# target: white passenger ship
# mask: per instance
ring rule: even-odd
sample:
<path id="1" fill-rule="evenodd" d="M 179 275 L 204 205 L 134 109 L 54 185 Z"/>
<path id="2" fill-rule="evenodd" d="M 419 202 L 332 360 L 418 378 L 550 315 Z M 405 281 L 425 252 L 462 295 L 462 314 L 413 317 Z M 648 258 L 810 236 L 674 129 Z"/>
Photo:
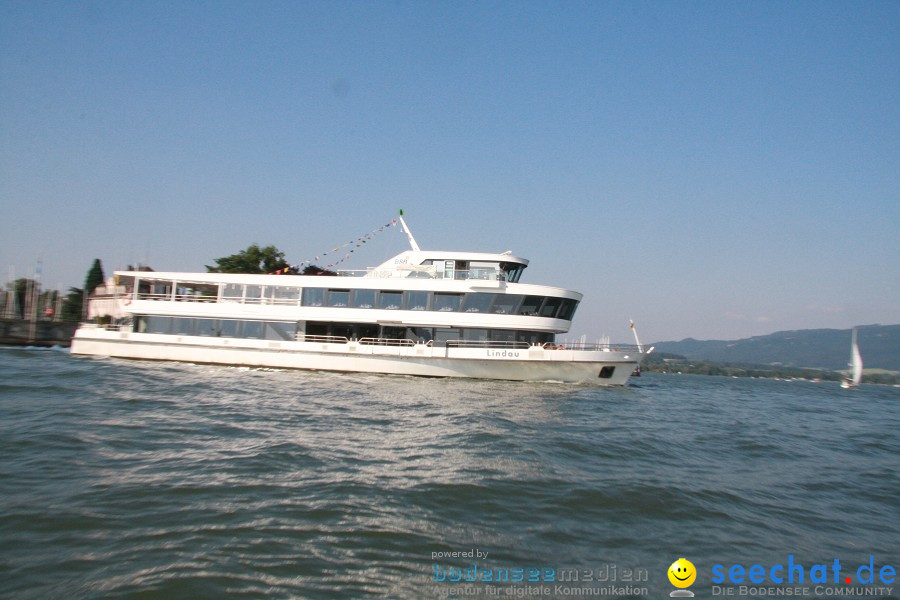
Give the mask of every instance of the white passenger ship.
<path id="1" fill-rule="evenodd" d="M 81 324 L 72 341 L 71 352 L 75 354 L 249 366 L 428 376 L 624 385 L 646 353 L 640 347 L 604 344 L 557 344 L 555 335 L 567 332 L 582 295 L 576 291 L 518 282 L 529 260 L 506 254 L 422 251 L 400 217 L 412 249 L 366 271 L 341 271 L 335 276 L 116 271 L 115 280 L 92 296 L 88 314 L 108 322 Z"/>

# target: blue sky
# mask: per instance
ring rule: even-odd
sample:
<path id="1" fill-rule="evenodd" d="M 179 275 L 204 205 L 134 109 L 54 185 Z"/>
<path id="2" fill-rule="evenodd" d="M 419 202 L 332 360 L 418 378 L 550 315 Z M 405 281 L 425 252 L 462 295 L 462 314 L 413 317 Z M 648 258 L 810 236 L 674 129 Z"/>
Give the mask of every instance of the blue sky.
<path id="1" fill-rule="evenodd" d="M 80 286 L 93 258 L 101 258 L 107 271 L 143 260 L 159 270 L 197 270 L 252 243 L 275 244 L 295 263 L 380 227 L 402 207 L 422 248 L 512 252 L 533 260 L 522 281 L 565 286 L 585 293 L 572 333 L 628 339 L 627 319 L 634 318 L 644 340 L 738 338 L 784 330 L 900 321 L 900 2 L 866 2 L 14 2 L 2 0 L 0 15 L 0 266 L 27 277 L 41 260 L 45 286 Z M 345 265 L 363 269 L 405 248 L 398 230 L 390 230 Z"/>

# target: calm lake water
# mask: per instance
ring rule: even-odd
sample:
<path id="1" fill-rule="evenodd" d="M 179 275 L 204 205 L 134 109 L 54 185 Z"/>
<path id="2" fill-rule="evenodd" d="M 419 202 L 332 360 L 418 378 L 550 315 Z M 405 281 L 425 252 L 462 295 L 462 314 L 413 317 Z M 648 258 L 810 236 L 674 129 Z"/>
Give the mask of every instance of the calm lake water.
<path id="1" fill-rule="evenodd" d="M 669 598 L 668 566 L 683 555 L 697 567 L 696 596 L 712 598 L 713 565 L 801 563 L 807 568 L 839 559 L 851 576 L 872 557 L 876 568 L 900 563 L 900 389 L 867 385 L 850 392 L 835 384 L 647 374 L 625 389 L 263 370 L 74 357 L 62 350 L 0 348 L 0 595 L 6 598 L 93 598 L 348 597 L 426 598 L 468 591 L 481 597 L 577 597 L 575 586 L 599 589 L 601 582 L 570 584 L 561 592 L 547 582 L 456 583 L 448 581 L 476 565 L 478 571 L 576 569 L 630 590 L 606 589 L 605 597 Z M 436 553 L 471 552 L 488 556 L 438 558 Z M 525 586 L 547 585 L 549 593 Z"/>

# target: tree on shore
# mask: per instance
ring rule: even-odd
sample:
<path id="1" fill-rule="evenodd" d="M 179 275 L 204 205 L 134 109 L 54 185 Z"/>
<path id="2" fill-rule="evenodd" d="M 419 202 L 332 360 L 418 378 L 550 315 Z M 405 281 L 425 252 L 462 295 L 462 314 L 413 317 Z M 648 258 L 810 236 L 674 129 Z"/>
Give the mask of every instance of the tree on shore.
<path id="1" fill-rule="evenodd" d="M 61 320 L 68 322 L 78 322 L 82 319 L 84 291 L 80 288 L 70 287 L 68 293 L 64 299 L 61 309 Z"/>
<path id="2" fill-rule="evenodd" d="M 99 285 L 103 284 L 105 279 L 100 259 L 95 259 L 86 276 L 84 287 L 80 288 L 70 287 L 68 293 L 64 299 L 61 310 L 61 316 L 64 321 L 79 321 L 84 319 L 86 315 L 87 305 L 85 301 L 85 297 L 90 295 Z"/>
<path id="3" fill-rule="evenodd" d="M 87 290 L 88 295 L 92 294 L 99 285 L 103 284 L 105 279 L 100 259 L 95 259 L 91 267 L 86 276 L 84 290 Z"/>
<path id="4" fill-rule="evenodd" d="M 256 243 L 246 249 L 229 256 L 214 259 L 215 266 L 206 265 L 207 272 L 214 273 L 238 273 L 261 274 L 271 273 L 289 266 L 283 253 L 272 245 L 260 248 Z"/>

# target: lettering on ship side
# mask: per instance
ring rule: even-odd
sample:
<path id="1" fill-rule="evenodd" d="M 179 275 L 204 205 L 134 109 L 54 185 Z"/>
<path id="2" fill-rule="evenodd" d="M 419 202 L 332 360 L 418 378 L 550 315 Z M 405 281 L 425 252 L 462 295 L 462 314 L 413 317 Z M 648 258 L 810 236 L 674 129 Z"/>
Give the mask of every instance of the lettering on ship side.
<path id="1" fill-rule="evenodd" d="M 488 357 L 511 358 L 520 358 L 520 352 L 511 350 L 492 350 L 488 349 L 486 352 Z"/>

